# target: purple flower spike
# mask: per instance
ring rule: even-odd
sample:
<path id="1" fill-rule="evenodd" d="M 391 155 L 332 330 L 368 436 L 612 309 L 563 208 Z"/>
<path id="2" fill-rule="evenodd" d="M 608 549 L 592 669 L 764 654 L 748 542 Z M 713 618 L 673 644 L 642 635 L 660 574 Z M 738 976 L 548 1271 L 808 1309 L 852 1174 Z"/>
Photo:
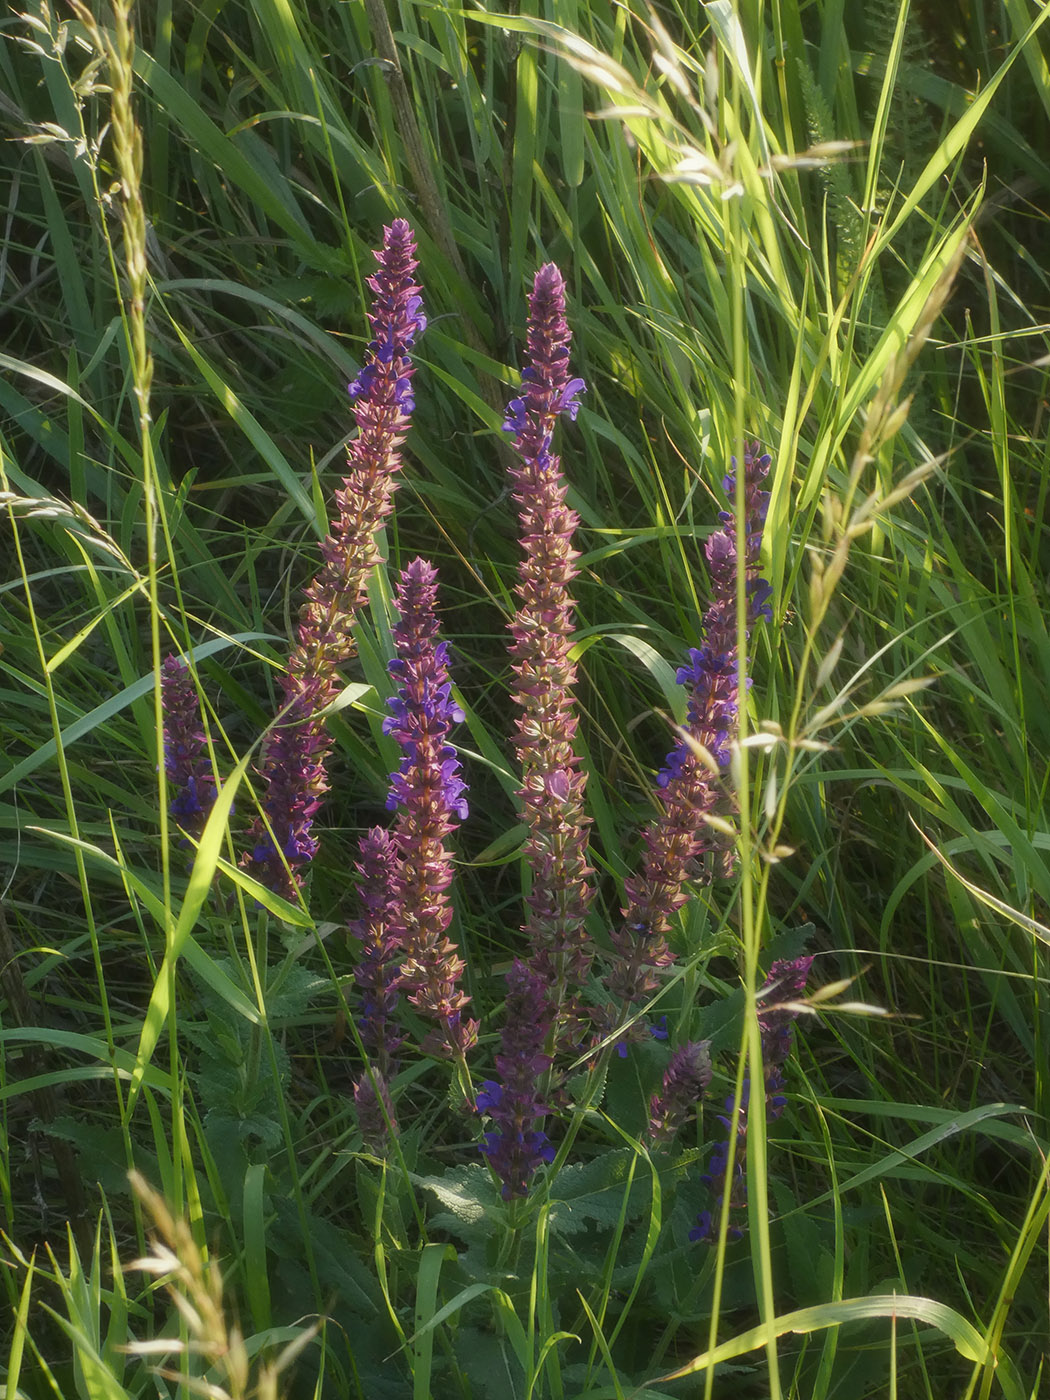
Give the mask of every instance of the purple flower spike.
<path id="1" fill-rule="evenodd" d="M 689 652 L 689 664 L 678 671 L 676 680 L 690 690 L 687 724 L 688 732 L 709 750 L 722 768 L 729 764 L 729 743 L 736 729 L 738 712 L 737 635 L 736 598 L 737 551 L 735 518 L 730 512 L 720 512 L 721 529 L 710 536 L 706 548 L 713 598 L 704 618 L 704 645 Z M 749 625 L 772 615 L 767 605 L 771 587 L 758 576 L 760 550 L 769 494 L 759 488 L 772 462 L 769 454 L 762 454 L 757 440 L 746 448 L 744 465 L 745 569 Z M 681 775 L 692 753 L 683 740 L 678 742 L 657 782 L 664 787 Z M 727 475 L 723 484 L 731 500 L 736 492 L 736 477 Z"/>
<path id="2" fill-rule="evenodd" d="M 758 1020 L 761 1034 L 763 1079 L 767 1120 L 772 1121 L 779 1117 L 787 1103 L 783 1095 L 783 1068 L 790 1054 L 793 1022 L 799 1013 L 790 1006 L 803 995 L 813 958 L 806 956 L 794 960 L 774 962 L 758 994 Z M 747 1201 L 745 1161 L 750 1085 L 749 1077 L 744 1080 L 729 1201 L 731 1210 L 743 1211 Z M 729 1151 L 728 1133 L 731 1127 L 734 1101 L 732 1096 L 725 1101 L 725 1116 L 718 1116 L 728 1137 L 716 1145 L 703 1180 L 716 1200 L 724 1199 L 725 1182 Z M 701 1218 L 689 1236 L 691 1240 L 712 1238 L 711 1213 L 705 1211 L 706 1229 L 700 1234 Z M 729 1229 L 730 1238 L 738 1238 L 743 1231 L 734 1226 Z"/>
<path id="3" fill-rule="evenodd" d="M 397 1124 L 388 1088 L 382 1076 L 376 1071 L 374 1084 L 367 1072 L 356 1081 L 354 1088 L 354 1102 L 364 1142 L 375 1152 L 381 1153 L 386 1149 L 389 1135 L 397 1136 Z"/>
<path id="4" fill-rule="evenodd" d="M 166 775 L 171 792 L 169 810 L 173 819 L 187 835 L 199 840 L 215 798 L 215 781 L 207 749 L 196 688 L 186 663 L 176 655 L 169 655 L 161 665 L 161 686 L 164 717 L 164 759 Z"/>
<path id="5" fill-rule="evenodd" d="M 410 1001 L 436 1024 L 423 1047 L 438 1055 L 463 1055 L 477 1040 L 477 1023 L 461 1016 L 470 999 L 458 986 L 466 966 L 446 934 L 453 915 L 447 892 L 453 878 L 453 859 L 444 842 L 467 811 L 457 755 L 447 738 L 451 725 L 464 717 L 451 698 L 446 645 L 437 641 L 436 570 L 427 561 L 417 558 L 403 571 L 396 590 L 400 620 L 393 632 L 397 655 L 389 670 L 401 683 L 385 727 L 399 742 L 403 755 L 398 771 L 391 776 L 391 795 L 399 813 L 395 837 L 401 855 L 396 882 L 392 929 L 406 954 L 401 969 L 401 985 L 410 991 Z"/>
<path id="6" fill-rule="evenodd" d="M 512 496 L 519 506 L 523 560 L 519 566 L 518 609 L 510 625 L 515 679 L 514 702 L 518 710 L 516 744 L 522 769 L 521 799 L 528 833 L 523 853 L 533 875 L 524 930 L 531 946 L 531 965 L 548 984 L 562 1039 L 571 1046 L 582 1036 L 575 994 L 587 976 L 592 956 L 583 924 L 593 895 L 587 851 L 589 821 L 584 812 L 585 776 L 573 743 L 578 723 L 575 696 L 576 667 L 570 658 L 575 608 L 570 586 L 577 573 L 573 535 L 580 520 L 566 504 L 567 485 L 551 447 L 557 419 L 563 413 L 575 419 L 584 381 L 569 375 L 570 333 L 565 315 L 565 284 L 558 267 L 548 263 L 537 271 L 529 301 L 526 359 L 520 395 L 509 403 L 504 428 L 514 435 L 518 461 L 510 470 Z"/>
<path id="7" fill-rule="evenodd" d="M 743 1227 L 734 1222 L 742 1220 L 747 1204 L 746 1162 L 747 1116 L 750 1088 L 750 1080 L 745 1078 L 738 1118 L 732 1176 L 728 1202 L 730 1213 L 727 1235 L 728 1239 L 739 1239 L 743 1233 Z M 720 1207 L 725 1198 L 734 1099 L 731 1095 L 725 1101 L 725 1114 L 717 1116 L 727 1136 L 716 1144 L 701 1182 L 708 1187 L 714 1202 Z M 697 1226 L 689 1235 L 690 1241 L 709 1240 L 714 1237 L 715 1219 L 711 1211 L 706 1210 L 697 1217 Z"/>
<path id="8" fill-rule="evenodd" d="M 361 839 L 358 894 L 362 907 L 361 917 L 350 924 L 349 931 L 361 943 L 362 959 L 355 969 L 355 979 L 361 993 L 360 1013 L 357 1022 L 362 1041 L 382 1075 L 389 1076 L 396 1068 L 396 1054 L 402 1042 L 396 1024 L 399 978 L 397 963 L 400 947 L 395 891 L 400 870 L 400 859 L 396 843 L 386 830 L 375 828 Z"/>
<path id="9" fill-rule="evenodd" d="M 764 983 L 758 1013 L 761 1036 L 767 1107 L 767 1116 L 771 1119 L 778 1118 L 787 1104 L 781 1092 L 783 1085 L 783 1067 L 790 1054 L 794 1021 L 799 1013 L 789 1005 L 803 996 L 813 960 L 810 955 L 798 959 L 774 962 Z"/>
<path id="10" fill-rule="evenodd" d="M 711 1079 L 712 1070 L 707 1042 L 687 1042 L 674 1051 L 664 1076 L 660 1093 L 653 1095 L 650 1104 L 649 1134 L 655 1144 L 669 1145 L 702 1095 Z"/>
<path id="11" fill-rule="evenodd" d="M 329 700 L 328 685 L 320 676 L 290 672 L 279 681 L 287 703 L 277 719 L 266 746 L 262 772 L 267 785 L 264 806 L 273 835 L 260 820 L 254 826 L 255 843 L 251 853 L 252 873 L 271 889 L 291 899 L 298 886 L 298 871 L 312 860 L 318 844 L 312 833 L 313 822 L 327 788 L 326 761 L 331 742 L 316 712 Z M 299 657 L 293 652 L 292 663 Z"/>
<path id="12" fill-rule="evenodd" d="M 352 625 L 367 596 L 368 577 L 381 558 L 374 537 L 391 509 L 412 404 L 410 347 L 426 325 L 416 274 L 415 240 L 408 222 L 398 219 L 384 230 L 383 247 L 376 252 L 377 270 L 367 281 L 376 298 L 368 315 L 373 335 L 362 370 L 350 388 L 358 434 L 348 445 L 348 472 L 336 493 L 337 515 L 321 548 L 322 566 L 306 594 L 287 674 L 280 679 L 284 705 L 266 744 L 261 771 L 266 787 L 263 805 L 273 836 L 260 819 L 253 828 L 254 849 L 247 859 L 258 879 L 287 898 L 295 897 L 303 869 L 318 849 L 311 828 L 327 787 L 326 767 L 331 741 L 318 713 L 338 695 L 340 681 L 335 669 L 354 654 Z"/>
<path id="13" fill-rule="evenodd" d="M 408 357 L 415 338 L 423 333 L 427 324 L 418 287 L 410 284 L 415 265 L 415 240 L 407 221 L 397 220 L 387 229 L 382 252 L 375 254 L 380 267 L 366 282 L 376 297 L 368 317 L 374 337 L 368 346 L 366 361 L 360 373 L 347 387 L 351 400 L 375 400 L 377 383 L 383 380 L 401 414 L 408 415 L 414 406 L 411 394 L 412 369 Z"/>
<path id="14" fill-rule="evenodd" d="M 672 751 L 657 779 L 665 811 L 644 832 L 643 872 L 625 883 L 624 926 L 611 935 L 621 957 L 610 983 L 615 993 L 630 1002 L 642 1000 L 660 985 L 656 971 L 674 961 L 666 940 L 674 913 L 688 900 L 687 881 L 701 873 L 698 862 L 712 845 L 705 819 L 724 802 L 721 785 L 690 744 L 681 738 Z M 690 651 L 688 664 L 678 670 L 677 679 L 690 690 L 686 728 L 692 742 L 703 747 L 722 768 L 728 764 L 731 744 L 737 730 L 739 710 L 736 603 L 737 548 L 734 517 L 721 512 L 722 528 L 711 535 L 706 548 L 713 597 L 705 615 L 703 645 Z M 746 553 L 745 565 L 750 625 L 767 615 L 768 585 L 758 577 L 760 544 L 769 496 L 759 487 L 772 461 L 754 441 L 745 452 L 744 472 Z M 726 491 L 735 492 L 735 477 L 726 477 Z"/>
<path id="15" fill-rule="evenodd" d="M 550 1029 L 552 1012 L 542 978 L 522 962 L 516 960 L 507 976 L 506 1018 L 496 1063 L 502 1082 L 486 1081 L 476 1099 L 477 1112 L 488 1115 L 493 1126 L 484 1135 L 479 1147 L 502 1182 L 503 1199 L 527 1196 L 530 1179 L 540 1164 L 554 1161 L 555 1152 L 541 1128 L 549 1108 L 537 1098 L 539 1086 L 552 1061 L 542 1048 Z"/>

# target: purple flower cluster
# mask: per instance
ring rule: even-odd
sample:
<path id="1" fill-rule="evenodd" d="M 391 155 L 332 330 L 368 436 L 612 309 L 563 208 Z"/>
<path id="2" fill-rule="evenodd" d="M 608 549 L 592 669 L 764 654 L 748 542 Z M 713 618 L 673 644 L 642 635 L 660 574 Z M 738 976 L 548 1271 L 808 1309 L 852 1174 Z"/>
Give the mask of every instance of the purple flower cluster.
<path id="1" fill-rule="evenodd" d="M 576 667 L 572 657 L 579 515 L 567 505 L 567 485 L 552 443 L 561 414 L 575 420 L 585 382 L 570 373 L 564 277 L 553 263 L 537 271 L 530 297 L 521 393 L 508 404 L 503 425 L 517 451 L 508 475 L 520 519 L 522 552 L 510 631 L 526 861 L 532 878 L 524 927 L 530 954 L 511 966 L 496 1072 L 475 1097 L 476 1112 L 489 1120 L 479 1146 L 508 1200 L 526 1196 L 537 1168 L 556 1159 L 546 1131 L 554 1056 L 585 1041 L 586 1028 L 602 1027 L 605 1010 L 585 1008 L 581 995 L 594 957 L 584 925 L 594 893 L 587 855 L 590 820 L 584 810 L 586 778 L 577 749 Z M 402 991 L 430 1025 L 422 1050 L 459 1061 L 477 1041 L 478 1023 L 465 1014 L 471 999 L 461 988 L 465 963 L 449 934 L 454 861 L 447 840 L 469 813 L 458 754 L 448 735 L 465 716 L 452 697 L 447 643 L 438 637 L 436 569 L 417 557 L 397 581 L 392 676 L 397 686 L 383 728 L 401 748 L 386 806 L 397 814 L 392 831 L 375 828 L 361 840 L 358 868 L 361 914 L 348 928 L 359 944 L 357 1027 L 368 1064 L 354 1084 L 354 1100 L 364 1140 L 379 1151 L 397 1128 L 390 1090 L 406 1035 L 397 1018 Z M 385 229 L 371 288 L 370 337 L 361 370 L 348 387 L 357 427 L 320 569 L 306 593 L 287 672 L 280 680 L 283 702 L 263 752 L 264 797 L 245 861 L 268 887 L 291 899 L 318 847 L 312 827 L 326 790 L 330 742 L 323 716 L 341 685 L 335 669 L 354 654 L 353 626 L 380 555 L 376 536 L 390 512 L 413 403 L 411 348 L 426 326 L 411 228 L 400 218 Z M 666 938 L 709 843 L 704 818 L 715 810 L 723 786 L 695 750 L 702 748 L 720 769 L 727 765 L 739 718 L 737 575 L 744 569 L 748 629 L 769 613 L 769 586 L 758 575 L 768 497 L 761 485 L 771 462 L 755 441 L 746 448 L 741 477 L 723 481 L 730 500 L 742 492 L 745 546 L 739 559 L 735 514 L 725 511 L 705 548 L 712 588 L 701 640 L 676 677 L 688 690 L 688 737 L 676 743 L 657 779 L 664 812 L 645 832 L 642 871 L 627 881 L 622 927 L 611 935 L 617 954 L 606 988 L 623 1006 L 648 997 L 672 958 Z M 164 756 L 173 817 L 188 835 L 199 837 L 216 794 L 192 675 L 175 656 L 163 662 Z M 783 1111 L 783 1068 L 792 1047 L 793 1002 L 803 994 L 812 958 L 773 963 L 758 1005 L 766 1111 L 772 1119 Z M 648 1135 L 654 1147 L 666 1147 L 695 1110 L 712 1077 L 708 1043 L 688 1041 L 672 1052 L 659 1090 L 650 1097 Z M 714 1149 L 704 1181 L 734 1209 L 746 1208 L 745 1160 L 750 1081 L 745 1079 L 739 1109 L 725 1100 L 725 1138 Z M 646 1033 L 638 1016 L 615 1047 L 626 1056 L 628 1040 Z M 690 1237 L 710 1238 L 712 1213 L 704 1211 Z M 649 1033 L 667 1040 L 666 1018 Z"/>
<path id="2" fill-rule="evenodd" d="M 437 641 L 436 570 L 426 560 L 416 558 L 405 568 L 398 583 L 396 600 L 401 618 L 394 630 L 396 655 L 389 668 L 400 684 L 383 727 L 397 739 L 403 753 L 398 771 L 391 775 L 391 802 L 399 811 L 395 837 L 400 859 L 393 885 L 392 928 L 405 953 L 400 979 L 412 1002 L 436 1025 L 423 1046 L 435 1054 L 462 1055 L 477 1041 L 477 1023 L 462 1014 L 470 999 L 458 986 L 466 965 L 446 933 L 453 915 L 447 892 L 453 878 L 453 859 L 444 841 L 467 812 L 458 758 L 448 739 L 450 727 L 464 717 L 451 698 L 446 643 Z"/>
<path id="3" fill-rule="evenodd" d="M 397 1132 L 397 1123 L 387 1084 L 397 1069 L 397 1053 L 403 1041 L 396 1019 L 400 979 L 397 961 L 400 951 L 395 896 L 396 884 L 400 861 L 396 844 L 387 831 L 377 827 L 361 839 L 358 893 L 362 907 L 361 917 L 349 924 L 349 930 L 361 943 L 363 957 L 355 969 L 355 978 L 361 994 L 357 1023 L 361 1041 L 369 1057 L 369 1067 L 354 1083 L 354 1101 L 365 1142 L 381 1152 L 390 1131 Z"/>
<path id="4" fill-rule="evenodd" d="M 707 748 L 721 767 L 728 766 L 730 744 L 738 719 L 737 630 L 736 601 L 737 546 L 735 516 L 726 510 L 718 514 L 722 528 L 712 533 L 705 547 L 712 587 L 712 601 L 705 615 L 703 646 L 690 650 L 688 664 L 678 670 L 676 680 L 690 691 L 687 726 L 689 733 Z M 759 487 L 772 462 L 756 440 L 745 448 L 743 481 L 745 534 L 745 586 L 748 602 L 748 631 L 759 619 L 772 617 L 768 602 L 772 589 L 758 573 L 763 528 L 770 495 Z M 682 770 L 692 751 L 683 740 L 678 741 L 656 781 L 665 789 Z M 735 498 L 736 476 L 727 474 L 722 484 L 731 502 Z"/>
<path id="5" fill-rule="evenodd" d="M 386 807 L 391 811 L 408 804 L 420 756 L 421 737 L 443 728 L 443 733 L 464 720 L 464 714 L 451 698 L 451 685 L 448 679 L 448 644 L 440 640 L 424 653 L 426 666 L 420 664 L 420 657 L 395 657 L 389 664 L 389 673 L 402 684 L 399 692 L 388 701 L 391 714 L 382 724 L 383 732 L 396 738 L 403 752 L 399 770 L 391 776 Z M 448 808 L 462 822 L 468 815 L 468 805 L 464 796 L 466 786 L 460 775 L 460 766 L 455 747 L 445 743 L 436 753 L 443 797 Z M 436 579 L 436 572 L 425 561 L 417 560 L 408 566 L 420 581 L 426 569 L 431 569 L 431 580 Z"/>
<path id="6" fill-rule="evenodd" d="M 171 791 L 169 810 L 173 819 L 188 836 L 199 839 L 215 798 L 215 780 L 207 749 L 196 687 L 185 661 L 175 655 L 168 655 L 161 666 L 161 687 L 164 718 L 164 763 L 168 784 Z"/>
<path id="7" fill-rule="evenodd" d="M 349 925 L 349 931 L 361 944 L 362 958 L 355 970 L 355 979 L 361 993 L 360 1012 L 357 1023 L 362 1042 L 380 1074 L 388 1078 L 396 1064 L 396 1054 L 402 1042 L 396 1019 L 400 979 L 397 961 L 400 951 L 395 893 L 400 864 L 397 845 L 388 832 L 376 827 L 361 840 L 360 849 L 358 894 L 362 907 L 361 916 Z"/>
<path id="8" fill-rule="evenodd" d="M 735 1223 L 746 1209 L 747 1197 L 745 1160 L 746 1156 L 747 1116 L 750 1093 L 750 1079 L 744 1078 L 740 1110 L 737 1116 L 736 1142 L 733 1157 L 733 1174 L 728 1196 L 729 1222 L 727 1233 L 728 1239 L 739 1239 L 743 1233 L 743 1226 Z M 715 1200 L 721 1202 L 725 1200 L 725 1183 L 729 1162 L 734 1103 L 734 1096 L 728 1096 L 724 1104 L 724 1113 L 717 1116 L 726 1133 L 726 1137 L 717 1143 L 708 1162 L 707 1171 L 700 1179 Z M 689 1231 L 689 1239 L 693 1242 L 711 1239 L 714 1231 L 714 1218 L 711 1208 L 698 1212 L 695 1226 Z"/>
<path id="9" fill-rule="evenodd" d="M 500 1052 L 494 1059 L 502 1082 L 487 1080 L 476 1098 L 476 1111 L 488 1115 L 492 1125 L 478 1146 L 501 1181 L 503 1199 L 526 1196 L 532 1175 L 540 1165 L 554 1160 L 555 1152 L 541 1128 L 548 1108 L 538 1097 L 538 1088 L 552 1060 L 542 1049 L 551 1026 L 552 1012 L 544 977 L 520 961 L 515 961 L 507 976 L 508 991 Z"/>
<path id="10" fill-rule="evenodd" d="M 261 770 L 266 788 L 263 805 L 267 821 L 256 821 L 250 863 L 264 884 L 287 897 L 295 896 L 302 871 L 318 849 L 311 827 L 327 787 L 326 767 L 331 741 L 320 713 L 338 694 L 339 680 L 335 668 L 353 654 L 352 624 L 366 598 L 369 573 L 380 560 L 375 536 L 390 509 L 412 405 L 410 347 L 426 325 L 416 273 L 415 240 L 408 222 L 398 219 L 385 229 L 382 249 L 376 252 L 377 270 L 367 281 L 375 297 L 369 318 L 373 334 L 362 371 L 349 387 L 358 433 L 348 446 L 348 472 L 335 496 L 339 512 L 321 549 L 322 566 L 306 594 L 288 670 L 280 680 L 284 703 L 266 744 Z"/>
<path id="11" fill-rule="evenodd" d="M 571 336 L 565 315 L 565 284 L 555 264 L 546 264 L 537 271 L 529 301 L 526 356 L 521 395 L 509 403 L 503 429 L 512 435 L 519 460 L 510 469 L 512 495 L 519 507 L 523 553 L 516 589 L 520 605 L 510 624 L 517 718 L 515 742 L 522 768 L 521 796 L 527 833 L 524 854 L 533 876 L 524 931 L 530 941 L 532 967 L 545 981 L 567 1040 L 578 1038 L 573 992 L 584 982 L 592 960 L 583 924 L 593 893 L 587 856 L 589 818 L 584 813 L 585 776 L 574 743 L 578 721 L 575 698 L 576 667 L 570 657 L 575 605 L 569 588 L 577 573 L 573 535 L 580 520 L 566 504 L 567 486 L 551 441 L 560 414 L 575 418 L 584 381 L 570 376 L 568 361 Z"/>
<path id="12" fill-rule="evenodd" d="M 803 997 L 813 960 L 811 955 L 795 959 L 774 962 L 763 985 L 764 1000 L 760 1004 L 757 1013 L 761 1036 L 767 1115 L 771 1120 L 780 1116 L 787 1102 L 780 1092 L 783 1086 L 783 1068 L 790 1054 L 794 1021 L 799 1013 L 790 1005 Z"/>
<path id="13" fill-rule="evenodd" d="M 328 788 L 326 765 L 331 742 L 318 712 L 331 697 L 329 680 L 318 675 L 305 674 L 296 669 L 279 678 L 285 703 L 267 739 L 261 773 L 267 787 L 263 803 L 268 825 L 257 819 L 253 827 L 254 844 L 250 855 L 251 871 L 266 886 L 287 898 L 294 898 L 299 882 L 299 871 L 313 859 L 319 843 L 312 834 L 313 821 Z"/>
<path id="14" fill-rule="evenodd" d="M 650 1102 L 649 1136 L 654 1144 L 667 1145 L 672 1141 L 703 1094 L 711 1078 L 712 1073 L 708 1042 L 686 1042 L 673 1052 L 662 1082 L 661 1091 L 653 1095 Z"/>
<path id="15" fill-rule="evenodd" d="M 779 1117 L 787 1103 L 781 1092 L 783 1085 L 783 1068 L 791 1051 L 793 1022 L 799 1013 L 790 1005 L 803 995 L 813 958 L 807 955 L 798 959 L 774 962 L 759 992 L 760 1002 L 758 1017 L 761 1036 L 765 1105 L 767 1118 L 771 1121 Z M 733 1173 L 728 1195 L 731 1221 L 745 1210 L 747 1202 L 746 1165 L 747 1122 L 751 1084 L 749 1075 L 743 1082 L 733 1158 Z M 725 1200 L 726 1176 L 729 1164 L 734 1099 L 731 1095 L 725 1102 L 725 1113 L 718 1118 L 728 1136 L 716 1145 L 702 1180 L 716 1200 Z M 713 1213 L 708 1209 L 699 1213 L 688 1238 L 694 1241 L 711 1239 L 714 1229 Z M 732 1223 L 728 1229 L 729 1238 L 740 1238 L 741 1226 Z M 771 1004 L 770 999 L 775 993 L 777 1000 Z"/>
<path id="16" fill-rule="evenodd" d="M 687 901 L 687 881 L 697 873 L 697 861 L 711 846 L 705 818 L 718 807 L 722 787 L 692 745 L 701 745 L 722 766 L 728 762 L 729 746 L 737 725 L 739 704 L 736 610 L 737 549 L 734 517 L 722 511 L 722 528 L 711 535 L 706 548 L 713 598 L 705 614 L 703 647 L 691 650 L 689 664 L 678 671 L 677 680 L 689 689 L 687 732 L 692 743 L 679 739 L 657 780 L 662 792 L 664 813 L 647 827 L 643 837 L 644 853 L 641 873 L 625 882 L 624 925 L 611 936 L 621 958 L 609 982 L 614 994 L 629 1002 L 641 1001 L 660 985 L 656 971 L 674 961 L 666 940 L 674 913 Z M 759 487 L 772 460 L 754 442 L 745 450 L 743 481 L 746 534 L 745 572 L 751 624 L 768 614 L 769 587 L 758 575 L 760 545 L 769 495 Z M 723 483 L 731 495 L 737 487 L 731 475 Z"/>

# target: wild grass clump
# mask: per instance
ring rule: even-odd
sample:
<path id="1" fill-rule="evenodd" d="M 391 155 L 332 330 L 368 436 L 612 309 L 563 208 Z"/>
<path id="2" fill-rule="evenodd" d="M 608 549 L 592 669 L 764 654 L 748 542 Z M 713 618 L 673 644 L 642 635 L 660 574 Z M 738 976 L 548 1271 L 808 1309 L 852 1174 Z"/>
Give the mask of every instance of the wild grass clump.
<path id="1" fill-rule="evenodd" d="M 0 267 L 9 332 L 0 469 L 11 566 L 5 579 L 2 976 L 0 1179 L 10 1310 L 9 1395 L 404 1396 L 968 1396 L 1040 1394 L 1050 1341 L 1039 1249 L 1047 1229 L 1048 657 L 1044 615 L 1047 363 L 1045 10 L 1005 7 L 995 48 L 973 8 L 781 6 L 759 18 L 724 5 L 554 7 L 544 14 L 372 4 L 314 10 L 258 0 L 208 16 L 37 1 L 5 27 L 7 243 Z"/>

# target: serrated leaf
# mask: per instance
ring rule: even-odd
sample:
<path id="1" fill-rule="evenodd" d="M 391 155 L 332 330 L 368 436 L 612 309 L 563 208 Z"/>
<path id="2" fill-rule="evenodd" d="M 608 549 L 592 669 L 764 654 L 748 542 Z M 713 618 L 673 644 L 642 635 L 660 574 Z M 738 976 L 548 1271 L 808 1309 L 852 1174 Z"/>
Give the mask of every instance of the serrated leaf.
<path id="1" fill-rule="evenodd" d="M 608 1152 L 589 1163 L 564 1167 L 558 1174 L 553 1189 L 549 1212 L 550 1228 L 564 1235 L 577 1233 L 585 1228 L 588 1222 L 611 1228 L 617 1224 L 624 1206 L 624 1195 L 629 1190 L 628 1217 L 636 1216 L 647 1207 L 648 1193 L 640 1178 L 629 1183 L 628 1176 L 634 1153 L 627 1148 Z"/>
<path id="2" fill-rule="evenodd" d="M 491 1214 L 497 1211 L 501 1203 L 498 1190 L 487 1169 L 481 1165 L 462 1165 L 451 1168 L 441 1176 L 414 1177 L 415 1183 L 433 1194 L 444 1208 L 445 1214 L 431 1222 L 436 1227 L 442 1220 L 442 1227 L 461 1234 L 468 1242 L 487 1236 L 491 1231 Z"/>

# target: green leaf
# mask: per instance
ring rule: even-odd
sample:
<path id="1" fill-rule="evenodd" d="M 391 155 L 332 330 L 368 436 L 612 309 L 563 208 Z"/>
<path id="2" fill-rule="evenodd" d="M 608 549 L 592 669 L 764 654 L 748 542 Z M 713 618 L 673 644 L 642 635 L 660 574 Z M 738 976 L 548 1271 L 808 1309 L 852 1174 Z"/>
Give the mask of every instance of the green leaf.
<path id="1" fill-rule="evenodd" d="M 625 1205 L 624 1195 L 628 1195 L 627 1207 L 629 1216 L 636 1217 L 646 1209 L 648 1192 L 641 1180 L 631 1178 L 631 1167 L 636 1155 L 631 1149 L 616 1149 L 604 1152 L 591 1163 L 568 1165 L 559 1170 L 552 1187 L 549 1216 L 551 1230 L 564 1235 L 577 1234 L 592 1222 L 603 1228 L 615 1228 Z"/>
<path id="2" fill-rule="evenodd" d="M 151 1058 L 170 1010 L 175 967 L 186 946 L 212 884 L 234 799 L 252 758 L 250 749 L 219 789 L 202 834 L 176 923 L 166 940 L 164 959 L 157 976 L 143 1023 L 132 1081 L 129 1092 L 127 1109 L 129 1116 L 137 1100 L 143 1073 Z"/>
<path id="3" fill-rule="evenodd" d="M 926 1297 L 902 1294 L 853 1299 L 814 1306 L 776 1317 L 727 1341 L 696 1357 L 686 1365 L 659 1378 L 654 1384 L 659 1384 L 696 1374 L 720 1363 L 766 1346 L 769 1340 L 793 1333 L 807 1334 L 851 1322 L 883 1319 L 893 1321 L 913 1319 L 935 1327 L 952 1342 L 958 1352 L 967 1360 L 983 1365 L 989 1358 L 987 1345 L 976 1329 L 952 1308 Z"/>

